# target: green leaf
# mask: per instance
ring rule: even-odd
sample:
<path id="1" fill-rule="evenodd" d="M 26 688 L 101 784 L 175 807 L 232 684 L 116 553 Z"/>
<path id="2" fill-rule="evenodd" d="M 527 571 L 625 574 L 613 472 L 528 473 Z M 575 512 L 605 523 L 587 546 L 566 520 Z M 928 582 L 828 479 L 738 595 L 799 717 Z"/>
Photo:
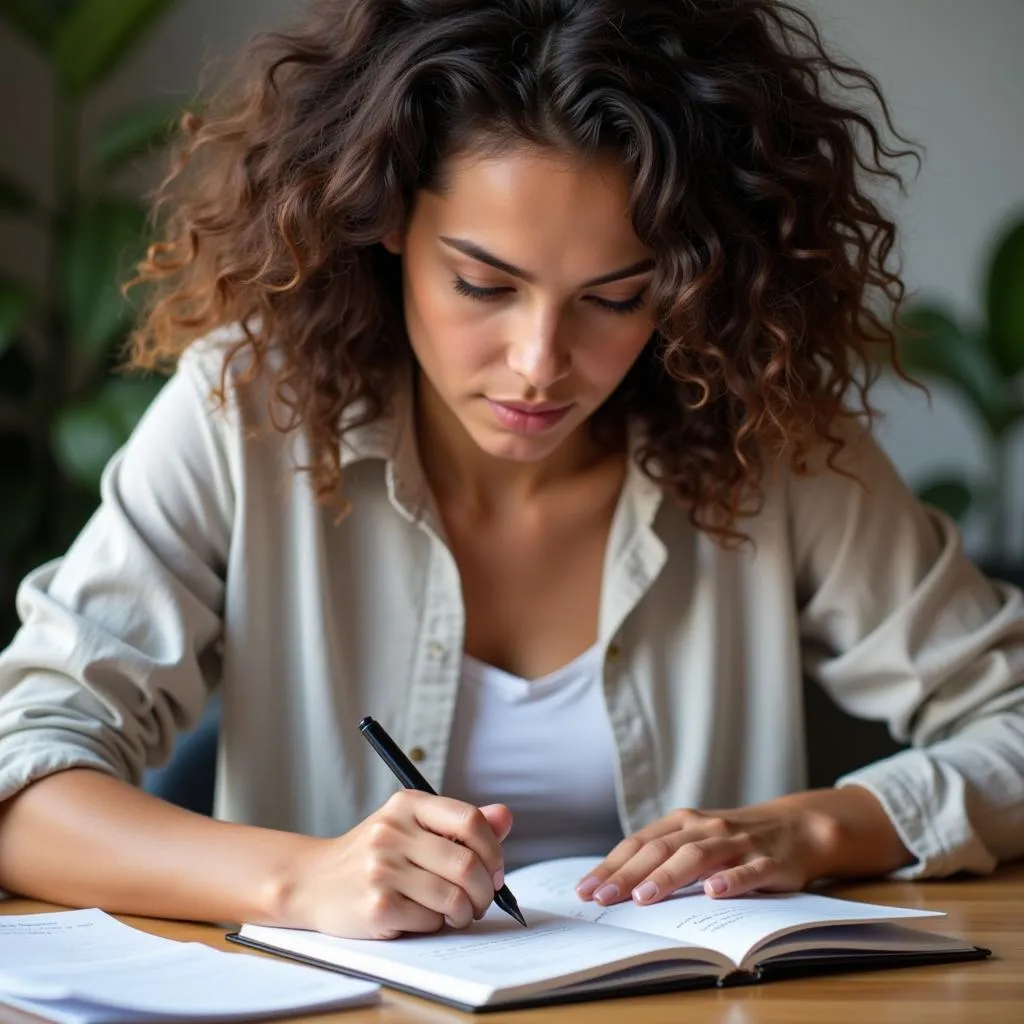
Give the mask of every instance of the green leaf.
<path id="1" fill-rule="evenodd" d="M 42 8 L 38 0 L 0 0 L 0 16 L 37 47 L 45 52 L 51 45 L 55 28 L 55 21 L 51 14 Z"/>
<path id="2" fill-rule="evenodd" d="M 61 280 L 64 315 L 76 352 L 92 365 L 106 358 L 131 322 L 131 306 L 121 293 L 121 286 L 144 251 L 145 211 L 140 205 L 126 201 L 107 199 L 81 211 L 72 224 L 61 254 Z"/>
<path id="3" fill-rule="evenodd" d="M 33 296 L 27 288 L 16 282 L 0 279 L 0 358 L 4 355 L 11 343 L 23 327 L 34 306 Z"/>
<path id="4" fill-rule="evenodd" d="M 80 94 L 98 83 L 116 68 L 138 42 L 176 0 L 82 0 L 59 27 L 54 48 L 54 57 L 59 81 L 71 94 Z"/>
<path id="5" fill-rule="evenodd" d="M 1006 385 L 992 356 L 976 335 L 961 328 L 950 313 L 936 305 L 919 304 L 904 311 L 901 316 L 898 332 L 900 358 L 904 369 L 912 375 L 930 376 L 943 380 L 957 390 L 993 436 L 998 437 L 1009 426 L 1011 419 Z"/>
<path id="6" fill-rule="evenodd" d="M 149 105 L 124 112 L 107 122 L 101 129 L 96 140 L 93 156 L 93 165 L 99 170 L 115 172 L 142 154 L 165 145 L 174 134 L 180 105 Z"/>
<path id="7" fill-rule="evenodd" d="M 51 440 L 54 457 L 67 477 L 93 490 L 98 489 L 103 469 L 123 442 L 123 432 L 117 417 L 99 398 L 64 410 L 55 419 Z"/>
<path id="8" fill-rule="evenodd" d="M 976 496 L 970 486 L 964 481 L 957 478 L 943 477 L 930 480 L 918 488 L 918 497 L 923 503 L 937 508 L 944 512 L 957 522 L 962 522 L 976 500 Z"/>
<path id="9" fill-rule="evenodd" d="M 1024 368 L 1024 221 L 1007 231 L 996 246 L 988 273 L 986 298 L 991 349 L 1006 376 L 1014 376 Z"/>
<path id="10" fill-rule="evenodd" d="M 157 378 L 113 378 L 90 400 L 64 410 L 56 420 L 51 440 L 54 455 L 63 472 L 74 481 L 93 490 L 98 488 L 103 470 L 110 459 L 127 440 L 138 421 L 164 382 Z"/>
<path id="11" fill-rule="evenodd" d="M 165 378 L 153 376 L 134 376 L 132 377 L 116 377 L 110 380 L 100 392 L 100 399 L 108 408 L 121 429 L 122 443 L 126 441 L 153 400 L 165 384 Z"/>
<path id="12" fill-rule="evenodd" d="M 28 541 L 34 530 L 41 507 L 41 496 L 38 482 L 11 470 L 2 470 L 0 474 L 0 488 L 4 497 L 0 504 L 0 555 L 16 551 Z"/>
<path id="13" fill-rule="evenodd" d="M 66 18 L 68 14 L 78 6 L 81 0 L 42 0 L 54 19 L 59 20 Z"/>
<path id="14" fill-rule="evenodd" d="M 19 405 L 38 388 L 38 370 L 30 360 L 23 346 L 15 346 L 9 348 L 0 358 L 0 400 L 5 399 Z M 3 447 L 0 445 L 0 460 L 4 454 Z"/>
<path id="15" fill-rule="evenodd" d="M 0 174 L 0 212 L 21 213 L 28 213 L 35 209 L 35 201 L 27 189 L 8 175 Z"/>

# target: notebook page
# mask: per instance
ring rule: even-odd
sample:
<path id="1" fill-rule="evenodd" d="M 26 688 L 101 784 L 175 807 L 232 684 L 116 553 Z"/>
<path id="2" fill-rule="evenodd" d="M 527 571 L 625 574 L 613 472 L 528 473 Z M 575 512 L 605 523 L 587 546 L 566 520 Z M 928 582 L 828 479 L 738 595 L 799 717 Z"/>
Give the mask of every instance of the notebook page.
<path id="1" fill-rule="evenodd" d="M 591 868 L 600 863 L 600 859 L 585 857 L 552 860 L 528 866 L 509 873 L 507 880 L 510 888 L 515 894 L 521 909 L 535 908 L 547 912 L 586 921 L 602 921 L 607 924 L 616 923 L 606 917 L 617 908 L 608 908 L 591 901 L 584 901 L 576 894 L 575 887 Z M 703 892 L 700 883 L 679 889 L 676 896 Z M 655 910 L 657 905 L 645 909 Z M 650 930 L 642 927 L 637 930 Z"/>
<path id="2" fill-rule="evenodd" d="M 508 883 L 523 907 L 538 906 L 557 914 L 662 936 L 687 946 L 714 949 L 738 965 L 764 941 L 807 926 L 943 916 L 940 912 L 907 909 L 866 904 L 806 893 L 752 895 L 736 899 L 714 900 L 704 895 L 701 885 L 686 887 L 665 901 L 644 907 L 628 902 L 605 908 L 580 900 L 573 887 L 598 860 L 587 858 L 569 858 L 530 866 L 509 874 Z"/>
<path id="3" fill-rule="evenodd" d="M 891 952 L 953 953 L 973 950 L 972 945 L 956 938 L 890 923 L 861 924 L 852 926 L 836 925 L 814 928 L 777 939 L 760 948 L 756 957 L 758 964 L 764 964 L 780 958 L 809 960 L 817 957 L 860 952 L 866 953 Z"/>
<path id="4" fill-rule="evenodd" d="M 483 919 L 464 930 L 446 929 L 439 933 L 401 937 L 387 942 L 339 938 L 311 932 L 246 925 L 241 930 L 242 936 L 378 977 L 383 980 L 427 990 L 447 998 L 473 1004 L 486 1002 L 492 993 L 560 979 L 560 983 L 604 974 L 609 965 L 625 966 L 631 961 L 657 961 L 659 952 L 668 957 L 674 956 L 672 948 L 656 937 L 623 930 L 593 928 L 585 922 L 560 918 L 536 910 L 529 914 L 529 927 L 524 929 L 493 905 Z"/>
<path id="5" fill-rule="evenodd" d="M 751 953 L 768 940 L 814 925 L 891 921 L 944 915 L 940 912 L 872 905 L 801 892 L 799 893 L 754 895 L 727 900 L 714 900 L 702 894 L 669 900 L 663 905 L 668 909 L 657 921 L 657 934 L 673 934 L 686 943 L 698 941 L 722 952 L 737 964 L 741 964 Z M 637 915 L 650 908 L 624 906 L 621 914 L 609 922 L 624 927 L 636 927 Z"/>

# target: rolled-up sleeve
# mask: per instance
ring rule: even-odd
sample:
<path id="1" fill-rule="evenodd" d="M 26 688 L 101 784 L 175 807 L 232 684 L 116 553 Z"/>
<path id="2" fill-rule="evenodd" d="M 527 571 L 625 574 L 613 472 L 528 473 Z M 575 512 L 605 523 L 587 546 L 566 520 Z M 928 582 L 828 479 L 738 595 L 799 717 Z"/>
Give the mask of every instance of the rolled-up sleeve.
<path id="1" fill-rule="evenodd" d="M 224 576 L 234 508 L 229 433 L 222 423 L 233 415 L 231 406 L 216 410 L 209 393 L 219 380 L 215 347 L 190 350 L 102 478 L 102 504 L 64 557 L 35 570 L 22 583 L 16 600 L 22 627 L 0 659 L 0 802 L 41 777 L 72 767 L 90 767 L 137 784 L 145 766 L 159 764 L 169 756 L 176 733 L 191 726 L 200 715 L 216 676 L 224 594 Z"/>
<path id="2" fill-rule="evenodd" d="M 863 785 L 879 799 L 916 862 L 897 873 L 903 877 L 943 876 L 962 871 L 986 873 L 998 863 L 1024 854 L 1024 599 L 1017 588 L 987 580 L 963 554 L 958 530 L 945 516 L 920 506 L 870 436 L 851 433 L 847 450 L 839 459 L 839 470 L 795 479 L 791 488 L 792 538 L 797 562 L 806 670 L 846 712 L 862 718 L 885 721 L 893 737 L 910 748 L 842 777 L 836 785 Z"/>

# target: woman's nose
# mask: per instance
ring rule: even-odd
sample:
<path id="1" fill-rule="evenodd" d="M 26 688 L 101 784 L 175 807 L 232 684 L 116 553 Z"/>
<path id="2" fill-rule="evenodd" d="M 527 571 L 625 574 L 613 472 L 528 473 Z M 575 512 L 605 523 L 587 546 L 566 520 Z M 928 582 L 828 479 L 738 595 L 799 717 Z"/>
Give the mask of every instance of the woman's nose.
<path id="1" fill-rule="evenodd" d="M 557 316 L 553 314 L 534 318 L 530 323 L 517 325 L 516 338 L 508 346 L 506 357 L 507 366 L 532 388 L 542 393 L 567 376 L 571 368 L 571 354 L 559 327 Z"/>

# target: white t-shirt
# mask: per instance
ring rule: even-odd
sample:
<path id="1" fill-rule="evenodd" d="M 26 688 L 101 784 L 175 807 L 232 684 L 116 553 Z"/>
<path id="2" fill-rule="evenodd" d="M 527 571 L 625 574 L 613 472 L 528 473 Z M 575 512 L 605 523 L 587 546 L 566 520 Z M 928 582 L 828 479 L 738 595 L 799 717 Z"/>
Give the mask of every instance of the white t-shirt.
<path id="1" fill-rule="evenodd" d="M 508 805 L 514 816 L 513 830 L 503 844 L 506 869 L 554 857 L 607 853 L 623 836 L 616 809 L 614 741 L 601 690 L 602 645 L 597 644 L 570 663 L 538 680 L 525 680 L 466 655 L 462 659 L 461 681 L 442 793 L 479 805 L 498 802 Z"/>

